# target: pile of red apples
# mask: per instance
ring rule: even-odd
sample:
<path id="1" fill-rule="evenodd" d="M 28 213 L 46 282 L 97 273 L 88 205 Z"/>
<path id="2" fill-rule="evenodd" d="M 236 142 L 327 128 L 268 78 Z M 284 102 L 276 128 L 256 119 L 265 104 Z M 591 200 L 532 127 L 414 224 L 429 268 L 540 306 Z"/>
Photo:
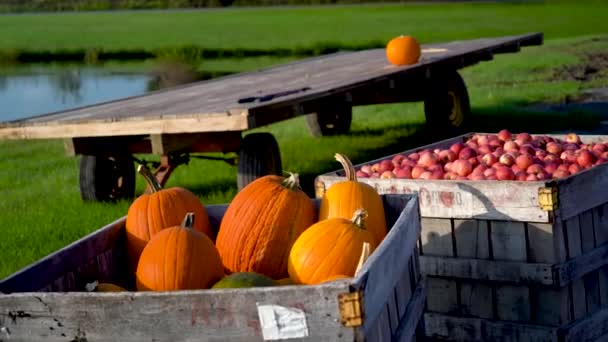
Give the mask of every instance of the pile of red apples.
<path id="1" fill-rule="evenodd" d="M 364 165 L 356 172 L 359 178 L 390 178 L 440 180 L 499 180 L 540 181 L 564 178 L 608 161 L 608 142 L 583 144 L 576 133 L 568 133 L 563 140 L 552 137 L 525 133 L 512 134 L 507 130 L 502 130 L 497 134 L 474 134 L 464 143 L 455 143 L 446 149 L 426 149 L 407 154 L 398 154 L 393 157 L 373 164 Z"/>

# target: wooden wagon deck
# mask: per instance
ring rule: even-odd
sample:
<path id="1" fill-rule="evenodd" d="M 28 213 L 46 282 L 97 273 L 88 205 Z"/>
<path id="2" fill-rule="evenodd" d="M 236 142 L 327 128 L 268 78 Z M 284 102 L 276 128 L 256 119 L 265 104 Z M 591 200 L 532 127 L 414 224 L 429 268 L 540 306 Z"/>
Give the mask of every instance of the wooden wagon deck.
<path id="1" fill-rule="evenodd" d="M 408 101 L 420 91 L 403 91 L 419 77 L 428 78 L 438 69 L 457 69 L 492 59 L 494 54 L 519 51 L 520 46 L 539 45 L 544 41 L 542 33 L 424 45 L 420 62 L 414 65 L 400 67 L 389 64 L 382 49 L 338 53 L 314 58 L 257 71 L 197 83 L 96 105 L 9 122 L 0 123 L 0 138 L 9 139 L 62 138 L 212 132 L 242 131 L 262 126 L 303 114 L 315 112 L 329 102 L 342 101 L 355 105 Z M 263 101 L 239 103 L 239 99 L 292 91 L 290 94 Z"/>

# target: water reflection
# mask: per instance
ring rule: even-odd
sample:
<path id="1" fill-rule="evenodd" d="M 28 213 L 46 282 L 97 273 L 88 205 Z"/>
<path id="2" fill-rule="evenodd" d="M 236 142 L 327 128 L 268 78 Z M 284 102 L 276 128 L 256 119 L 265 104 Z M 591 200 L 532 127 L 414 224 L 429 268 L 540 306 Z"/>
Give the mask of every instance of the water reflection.
<path id="1" fill-rule="evenodd" d="M 146 93 L 151 88 L 149 83 L 155 78 L 144 72 L 120 72 L 101 67 L 66 67 L 62 68 L 42 67 L 24 67 L 22 68 L 15 68 L 13 72 L 0 75 L 0 121 L 8 121 L 92 104 Z"/>

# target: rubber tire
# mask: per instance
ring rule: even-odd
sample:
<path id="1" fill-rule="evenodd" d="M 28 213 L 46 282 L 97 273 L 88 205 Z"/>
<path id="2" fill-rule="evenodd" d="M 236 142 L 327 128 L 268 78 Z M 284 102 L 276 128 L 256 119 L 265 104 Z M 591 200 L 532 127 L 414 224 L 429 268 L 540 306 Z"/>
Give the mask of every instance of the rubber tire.
<path id="1" fill-rule="evenodd" d="M 432 131 L 440 134 L 455 135 L 463 133 L 466 129 L 468 119 L 470 115 L 470 102 L 466 86 L 462 78 L 457 71 L 451 71 L 431 80 L 429 84 L 425 95 L 424 106 L 427 127 Z"/>
<path id="2" fill-rule="evenodd" d="M 312 136 L 317 137 L 336 135 L 346 134 L 349 132 L 352 120 L 352 106 L 344 104 L 345 105 L 339 105 L 331 106 L 319 111 L 319 112 L 306 115 L 306 119 L 309 130 Z"/>
<path id="3" fill-rule="evenodd" d="M 278 143 L 272 134 L 268 133 L 253 133 L 245 136 L 242 141 L 241 148 L 238 153 L 237 174 L 237 182 L 238 190 L 240 190 L 254 180 L 262 176 L 271 174 L 278 175 L 282 175 L 282 166 L 280 153 Z"/>
<path id="4" fill-rule="evenodd" d="M 80 162 L 80 175 L 79 179 L 81 198 L 86 201 L 97 201 L 102 202 L 133 198 L 135 193 L 135 169 L 131 155 L 108 156 L 90 155 L 82 155 Z"/>

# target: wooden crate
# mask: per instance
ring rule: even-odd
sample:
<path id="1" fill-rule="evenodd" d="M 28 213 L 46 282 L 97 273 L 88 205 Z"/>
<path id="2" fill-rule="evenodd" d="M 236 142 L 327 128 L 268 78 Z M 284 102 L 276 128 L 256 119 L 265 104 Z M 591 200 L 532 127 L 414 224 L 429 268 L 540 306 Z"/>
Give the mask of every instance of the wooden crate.
<path id="1" fill-rule="evenodd" d="M 564 341 L 595 340 L 608 334 L 608 205 L 608 165 L 604 164 L 561 180 L 529 182 L 507 181 L 470 181 L 387 179 L 359 179 L 374 186 L 380 193 L 419 194 L 422 232 L 420 240 L 421 268 L 423 275 L 428 276 L 427 291 L 428 301 L 425 316 L 426 334 L 433 338 L 463 341 L 487 340 L 498 341 Z M 332 184 L 343 179 L 343 172 L 333 172 L 317 177 L 315 186 L 318 198 Z M 408 153 L 427 148 L 446 148 L 456 142 L 464 142 L 471 134 L 467 134 L 403 153 Z M 608 141 L 608 136 L 581 136 L 583 142 Z"/>
<path id="2" fill-rule="evenodd" d="M 83 293 L 86 283 L 94 281 L 111 282 L 125 286 L 133 280 L 126 276 L 124 217 L 1 281 L 0 293 L 0 340 L 51 341 L 138 341 L 142 340 L 165 341 L 249 341 L 294 338 L 313 341 L 384 341 L 388 340 L 411 341 L 421 334 L 425 294 L 424 282 L 420 275 L 417 242 L 421 230 L 417 196 L 405 195 L 383 195 L 388 227 L 392 227 L 384 241 L 370 257 L 356 278 L 313 286 L 285 286 L 265 288 L 152 292 Z M 227 205 L 207 206 L 212 226 L 217 229 Z"/>

